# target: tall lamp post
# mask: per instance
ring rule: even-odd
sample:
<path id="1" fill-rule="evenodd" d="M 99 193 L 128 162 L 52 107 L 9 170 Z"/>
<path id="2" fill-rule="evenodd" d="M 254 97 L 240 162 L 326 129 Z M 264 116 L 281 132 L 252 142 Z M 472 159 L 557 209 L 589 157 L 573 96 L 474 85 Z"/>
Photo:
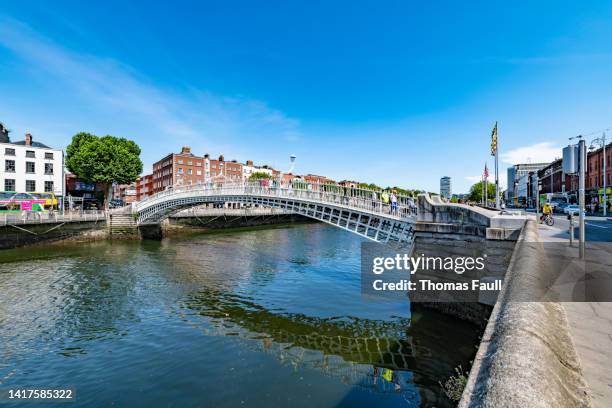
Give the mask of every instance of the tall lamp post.
<path id="1" fill-rule="evenodd" d="M 293 172 L 295 164 L 296 155 L 292 154 L 289 157 L 291 165 L 287 173 L 291 174 Z M 283 178 L 282 173 L 279 172 L 279 189 L 282 185 Z"/>
<path id="2" fill-rule="evenodd" d="M 585 185 L 586 161 L 587 157 L 586 148 L 586 143 L 582 135 L 581 135 L 570 138 L 570 140 L 579 139 L 578 148 L 578 163 L 579 185 L 579 252 L 579 258 L 584 260 L 585 254 Z"/>
<path id="3" fill-rule="evenodd" d="M 603 148 L 603 217 L 607 216 L 607 198 L 606 187 L 607 189 L 606 182 L 607 171 L 606 158 L 606 135 L 604 131 L 602 137 L 594 139 L 591 143 L 589 150 L 595 150 L 594 142 L 598 144 Z"/>

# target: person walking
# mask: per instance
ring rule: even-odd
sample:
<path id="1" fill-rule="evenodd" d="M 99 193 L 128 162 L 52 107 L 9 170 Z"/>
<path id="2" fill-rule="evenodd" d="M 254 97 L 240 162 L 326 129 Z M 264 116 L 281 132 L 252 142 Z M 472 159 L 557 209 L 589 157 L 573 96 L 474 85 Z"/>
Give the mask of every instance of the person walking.
<path id="1" fill-rule="evenodd" d="M 385 211 L 386 211 L 386 207 L 388 206 L 389 202 L 389 194 L 386 192 L 388 191 L 383 191 L 382 195 L 381 193 L 381 198 L 383 203 L 383 207 L 382 210 Z"/>
<path id="2" fill-rule="evenodd" d="M 378 197 L 376 191 L 372 191 L 371 194 L 372 205 L 372 209 L 375 210 L 377 205 Z"/>
<path id="3" fill-rule="evenodd" d="M 397 215 L 398 211 L 398 204 L 397 199 L 396 192 L 397 191 L 393 190 L 390 196 L 391 206 L 391 214 L 393 215 Z"/>

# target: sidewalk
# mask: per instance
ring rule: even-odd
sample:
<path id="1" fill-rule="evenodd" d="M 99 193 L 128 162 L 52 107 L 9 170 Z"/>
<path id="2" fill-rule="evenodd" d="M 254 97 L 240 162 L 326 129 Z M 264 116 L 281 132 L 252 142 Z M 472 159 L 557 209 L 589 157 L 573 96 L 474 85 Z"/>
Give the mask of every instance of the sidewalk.
<path id="1" fill-rule="evenodd" d="M 585 379 L 591 389 L 594 408 L 612 407 L 612 302 L 562 302 L 566 312 L 571 334 L 581 363 Z M 558 243 L 562 245 L 548 246 L 546 250 L 552 251 L 551 255 L 560 265 L 569 263 L 578 262 L 578 249 L 576 241 L 573 247 L 569 247 L 569 234 L 557 228 L 539 225 L 540 240 L 545 243 Z M 590 244 L 587 240 L 587 248 L 586 253 L 590 264 L 594 264 L 606 272 L 612 270 L 609 265 L 612 261 L 609 256 L 608 248 L 599 247 L 595 244 Z"/>

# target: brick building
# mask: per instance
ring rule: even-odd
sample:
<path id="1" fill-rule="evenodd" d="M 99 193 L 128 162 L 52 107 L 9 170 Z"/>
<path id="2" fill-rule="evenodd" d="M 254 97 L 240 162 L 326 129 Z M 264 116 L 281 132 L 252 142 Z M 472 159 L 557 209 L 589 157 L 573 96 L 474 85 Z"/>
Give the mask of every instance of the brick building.
<path id="1" fill-rule="evenodd" d="M 153 188 L 154 192 L 162 191 L 171 186 L 189 185 L 203 183 L 205 179 L 204 170 L 204 158 L 196 156 L 192 153 L 190 147 L 183 147 L 180 153 L 171 153 L 153 164 Z"/>
<path id="2" fill-rule="evenodd" d="M 604 175 L 603 160 L 603 148 L 600 148 L 588 153 L 587 164 L 586 190 L 603 188 Z M 612 143 L 606 145 L 606 186 L 612 186 Z"/>
<path id="3" fill-rule="evenodd" d="M 136 182 L 136 201 L 140 201 L 154 194 L 153 179 L 153 174 L 150 174 L 139 177 Z"/>
<path id="4" fill-rule="evenodd" d="M 578 179 L 577 175 L 571 175 L 563 173 L 562 164 L 562 159 L 557 159 L 537 172 L 539 182 L 541 186 L 540 194 L 555 193 L 568 193 L 578 191 Z"/>
<path id="5" fill-rule="evenodd" d="M 325 184 L 328 179 L 327 177 L 312 174 L 308 174 L 303 176 L 304 181 L 314 184 Z"/>
<path id="6" fill-rule="evenodd" d="M 357 188 L 359 184 L 357 181 L 343 180 L 339 182 L 338 181 L 338 185 L 345 187 L 353 188 Z"/>

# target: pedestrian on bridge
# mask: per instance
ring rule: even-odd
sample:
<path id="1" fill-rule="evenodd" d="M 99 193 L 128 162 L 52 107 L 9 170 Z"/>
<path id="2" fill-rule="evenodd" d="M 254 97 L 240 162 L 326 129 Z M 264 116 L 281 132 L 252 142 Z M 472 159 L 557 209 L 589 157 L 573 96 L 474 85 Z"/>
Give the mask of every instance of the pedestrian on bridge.
<path id="1" fill-rule="evenodd" d="M 397 215 L 398 211 L 398 204 L 396 192 L 397 191 L 393 190 L 390 196 L 391 206 L 391 214 L 393 215 Z"/>

